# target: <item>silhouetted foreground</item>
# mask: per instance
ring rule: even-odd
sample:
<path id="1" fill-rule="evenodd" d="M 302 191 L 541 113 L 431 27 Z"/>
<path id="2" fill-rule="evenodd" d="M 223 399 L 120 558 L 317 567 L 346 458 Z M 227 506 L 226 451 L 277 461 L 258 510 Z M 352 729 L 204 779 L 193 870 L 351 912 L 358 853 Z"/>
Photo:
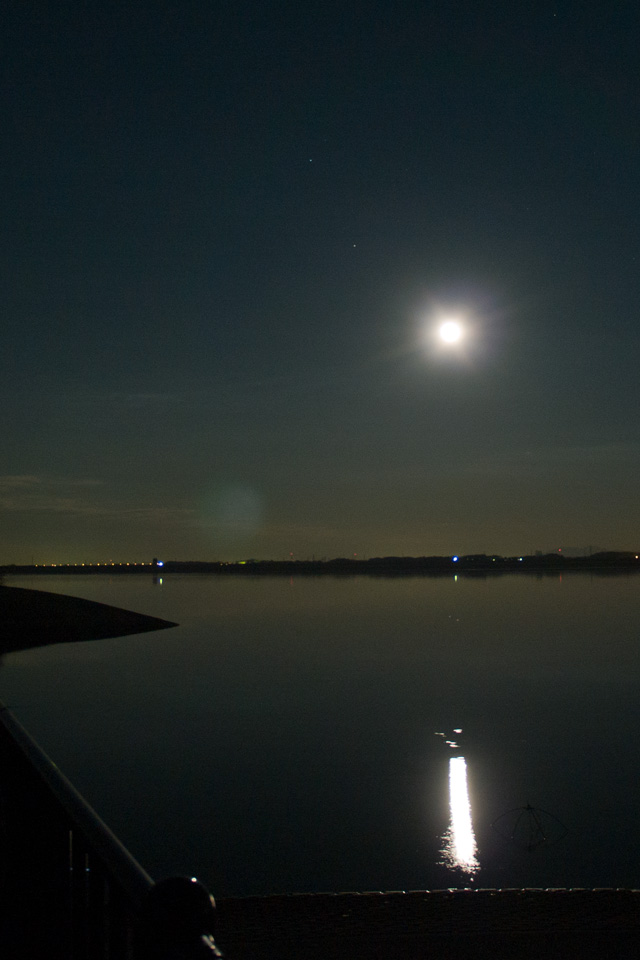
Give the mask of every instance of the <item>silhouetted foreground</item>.
<path id="1" fill-rule="evenodd" d="M 3 773 L 0 812 L 0 957 L 10 960 L 203 960 L 214 960 L 220 956 L 212 937 L 215 905 L 207 890 L 193 878 L 175 877 L 155 883 L 7 708 L 0 703 L 0 769 Z"/>
<path id="2" fill-rule="evenodd" d="M 168 628 L 178 624 L 95 602 L 69 596 L 16 587 L 0 586 L 0 654 L 55 643 L 103 639 Z"/>
<path id="3" fill-rule="evenodd" d="M 476 960 L 626 960 L 637 956 L 640 939 L 640 890 L 588 890 L 447 890 L 375 893 L 306 894 L 220 899 L 216 910 L 209 892 L 191 878 L 169 878 L 155 883 L 6 708 L 0 702 L 0 767 L 3 776 L 0 816 L 0 956 L 20 960 L 190 960 L 213 960 L 220 955 L 213 938 L 228 960 Z"/>

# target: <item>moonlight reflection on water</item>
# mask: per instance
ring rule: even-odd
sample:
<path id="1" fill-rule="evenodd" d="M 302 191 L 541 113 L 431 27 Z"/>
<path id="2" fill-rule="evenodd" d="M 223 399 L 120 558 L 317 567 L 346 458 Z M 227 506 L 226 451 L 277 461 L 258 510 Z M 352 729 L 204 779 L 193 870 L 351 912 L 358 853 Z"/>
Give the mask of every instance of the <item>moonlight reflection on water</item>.
<path id="1" fill-rule="evenodd" d="M 450 821 L 449 826 L 443 838 L 444 842 L 443 852 L 445 865 L 452 868 L 459 868 L 472 877 L 481 868 L 477 856 L 477 846 L 472 822 L 471 807 L 468 793 L 466 759 L 460 755 L 449 759 L 449 787 Z"/>

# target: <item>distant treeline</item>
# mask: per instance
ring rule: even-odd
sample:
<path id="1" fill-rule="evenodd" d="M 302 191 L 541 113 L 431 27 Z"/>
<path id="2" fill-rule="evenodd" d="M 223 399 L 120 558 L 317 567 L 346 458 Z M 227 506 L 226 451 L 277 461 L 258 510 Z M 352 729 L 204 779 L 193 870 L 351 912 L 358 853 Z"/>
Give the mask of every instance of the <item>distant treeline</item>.
<path id="1" fill-rule="evenodd" d="M 406 557 L 390 556 L 365 559 L 355 558 L 337 558 L 329 560 L 285 560 L 281 561 L 249 560 L 233 562 L 193 561 L 150 561 L 143 563 L 57 564 L 37 565 L 6 565 L 0 568 L 0 575 L 103 574 L 150 574 L 157 577 L 173 573 L 195 573 L 217 575 L 271 576 L 314 575 L 349 576 L 357 575 L 394 576 L 410 575 L 443 576 L 459 573 L 467 575 L 486 576 L 517 572 L 553 575 L 565 571 L 609 573 L 640 572 L 640 558 L 635 552 L 609 551 L 578 557 L 555 553 L 504 557 L 497 555 L 478 554 L 455 556 Z"/>

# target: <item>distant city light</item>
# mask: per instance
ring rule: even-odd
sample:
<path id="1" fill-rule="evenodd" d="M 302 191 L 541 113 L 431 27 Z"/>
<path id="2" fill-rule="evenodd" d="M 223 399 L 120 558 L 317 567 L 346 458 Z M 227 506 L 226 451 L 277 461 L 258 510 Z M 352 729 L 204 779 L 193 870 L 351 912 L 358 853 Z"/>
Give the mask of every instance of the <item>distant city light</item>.
<path id="1" fill-rule="evenodd" d="M 452 557 L 452 561 L 455 562 L 457 562 L 459 559 L 460 558 L 456 555 Z"/>
<path id="2" fill-rule="evenodd" d="M 158 567 L 162 567 L 164 564 L 164 562 L 162 561 L 157 561 L 157 565 Z"/>

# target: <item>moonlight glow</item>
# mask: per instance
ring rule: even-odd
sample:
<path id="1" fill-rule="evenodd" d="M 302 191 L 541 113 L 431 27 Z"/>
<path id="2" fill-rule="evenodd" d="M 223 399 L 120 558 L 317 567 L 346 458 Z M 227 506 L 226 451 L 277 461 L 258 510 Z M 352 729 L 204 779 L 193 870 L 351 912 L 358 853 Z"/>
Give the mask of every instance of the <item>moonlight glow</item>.
<path id="1" fill-rule="evenodd" d="M 449 828 L 444 837 L 445 844 L 443 852 L 447 866 L 458 868 L 470 875 L 476 874 L 480 866 L 477 856 L 477 847 L 471 817 L 471 809 L 468 791 L 466 761 L 462 755 L 450 758 L 449 767 L 450 820 Z"/>
<path id="2" fill-rule="evenodd" d="M 440 339 L 445 343 L 450 344 L 458 343 L 463 338 L 463 328 L 459 322 L 452 320 L 448 320 L 441 324 L 438 331 Z"/>

